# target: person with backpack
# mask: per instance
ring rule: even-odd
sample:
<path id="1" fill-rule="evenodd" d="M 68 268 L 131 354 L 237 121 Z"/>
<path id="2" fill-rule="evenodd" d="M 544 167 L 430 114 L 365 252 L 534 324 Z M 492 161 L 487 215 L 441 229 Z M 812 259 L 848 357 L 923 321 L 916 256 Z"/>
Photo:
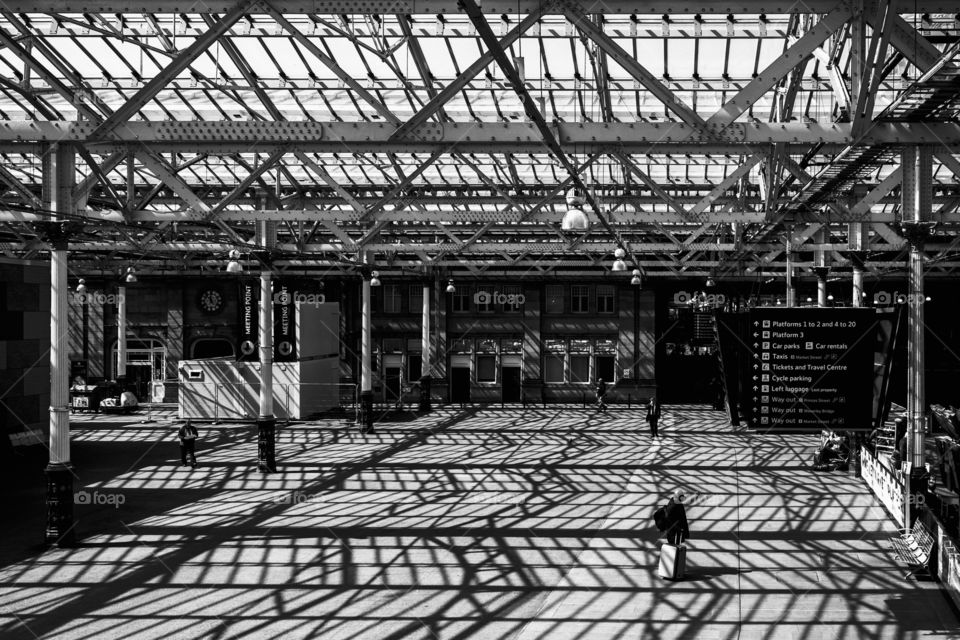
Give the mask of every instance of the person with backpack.
<path id="1" fill-rule="evenodd" d="M 677 490 L 664 509 L 664 524 L 663 533 L 669 543 L 679 545 L 689 538 L 689 527 L 683 502 L 686 496 L 683 490 Z"/>
<path id="2" fill-rule="evenodd" d="M 662 536 L 666 536 L 667 542 L 661 546 L 658 573 L 662 578 L 673 580 L 683 579 L 685 573 L 686 553 L 686 547 L 681 543 L 689 537 L 689 528 L 683 503 L 685 496 L 683 490 L 678 490 L 665 506 L 657 510 L 654 514 L 654 521 Z"/>
<path id="3" fill-rule="evenodd" d="M 191 423 L 189 419 L 181 427 L 178 432 L 178 437 L 180 441 L 180 448 L 182 465 L 196 467 L 196 459 L 195 446 L 198 435 L 198 430 Z"/>

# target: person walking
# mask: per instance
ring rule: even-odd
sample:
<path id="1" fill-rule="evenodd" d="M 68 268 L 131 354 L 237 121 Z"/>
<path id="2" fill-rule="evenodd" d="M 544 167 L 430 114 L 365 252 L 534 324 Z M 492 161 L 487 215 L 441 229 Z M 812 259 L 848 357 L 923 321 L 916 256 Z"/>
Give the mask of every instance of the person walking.
<path id="1" fill-rule="evenodd" d="M 651 436 L 654 438 L 658 438 L 658 422 L 661 416 L 661 406 L 655 395 L 649 401 L 647 407 L 646 419 L 650 426 Z"/>
<path id="2" fill-rule="evenodd" d="M 664 535 L 670 544 L 679 545 L 689 538 L 689 528 L 684 506 L 683 502 L 686 496 L 683 490 L 677 490 L 674 495 L 668 502 L 665 508 L 664 527 Z"/>
<path id="3" fill-rule="evenodd" d="M 189 419 L 181 427 L 178 432 L 178 437 L 180 441 L 180 448 L 182 465 L 196 467 L 196 461 L 195 444 L 198 437 L 198 430 L 191 423 Z"/>
<path id="4" fill-rule="evenodd" d="M 607 386 L 605 381 L 600 377 L 598 380 L 596 392 L 597 400 L 597 410 L 600 412 L 606 412 L 607 408 L 605 401 L 605 395 L 607 391 Z"/>

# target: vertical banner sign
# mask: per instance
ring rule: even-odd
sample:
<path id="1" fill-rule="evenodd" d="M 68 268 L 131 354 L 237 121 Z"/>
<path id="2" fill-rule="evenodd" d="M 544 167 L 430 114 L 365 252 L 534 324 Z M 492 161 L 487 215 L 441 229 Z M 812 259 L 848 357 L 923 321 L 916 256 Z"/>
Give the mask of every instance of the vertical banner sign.
<path id="1" fill-rule="evenodd" d="M 274 316 L 274 361 L 279 362 L 292 362 L 297 360 L 295 328 L 295 292 L 289 282 L 277 281 L 274 286 L 273 304 Z"/>
<path id="2" fill-rule="evenodd" d="M 752 406 L 751 426 L 761 430 L 868 430 L 872 428 L 873 360 L 878 318 L 872 309 L 790 308 L 754 308 L 750 314 L 747 350 L 751 355 L 748 391 Z"/>
<path id="3" fill-rule="evenodd" d="M 259 316 L 258 301 L 259 281 L 248 279 L 240 282 L 239 325 L 240 329 L 238 351 L 238 360 L 247 362 L 259 360 L 258 347 L 258 322 Z"/>

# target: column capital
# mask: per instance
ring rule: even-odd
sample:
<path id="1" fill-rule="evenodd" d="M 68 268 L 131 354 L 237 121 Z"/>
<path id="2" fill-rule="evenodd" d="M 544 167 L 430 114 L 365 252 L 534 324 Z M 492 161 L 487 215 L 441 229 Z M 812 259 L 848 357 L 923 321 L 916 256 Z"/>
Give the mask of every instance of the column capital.
<path id="1" fill-rule="evenodd" d="M 825 281 L 830 271 L 830 267 L 819 266 L 817 267 L 813 267 L 812 270 L 816 276 L 819 281 Z"/>
<path id="2" fill-rule="evenodd" d="M 863 270 L 869 252 L 857 250 L 850 250 L 848 251 L 843 251 L 839 252 L 843 257 L 850 261 L 853 268 Z"/>
<path id="3" fill-rule="evenodd" d="M 250 251 L 250 255 L 260 262 L 263 265 L 268 268 L 272 266 L 274 259 L 273 253 L 270 250 L 261 248 Z"/>
<path id="4" fill-rule="evenodd" d="M 47 222 L 39 222 L 34 225 L 41 239 L 52 246 L 55 250 L 66 250 L 71 237 L 78 235 L 82 228 L 82 224 L 75 221 L 51 221 Z"/>
<path id="5" fill-rule="evenodd" d="M 912 246 L 917 247 L 922 246 L 924 242 L 934 235 L 934 230 L 937 223 L 932 221 L 910 221 L 906 220 L 901 222 L 901 233 L 908 241 Z"/>

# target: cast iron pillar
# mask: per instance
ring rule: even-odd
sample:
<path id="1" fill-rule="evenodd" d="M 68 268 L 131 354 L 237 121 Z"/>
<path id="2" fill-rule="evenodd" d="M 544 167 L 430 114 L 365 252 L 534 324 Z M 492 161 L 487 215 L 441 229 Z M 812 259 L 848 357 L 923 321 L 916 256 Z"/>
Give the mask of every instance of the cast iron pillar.
<path id="1" fill-rule="evenodd" d="M 50 301 L 50 352 L 49 460 L 46 470 L 46 510 L 47 514 L 44 538 L 45 543 L 65 547 L 72 547 L 76 542 L 73 482 L 75 475 L 71 462 L 69 406 L 69 336 L 67 251 L 71 225 L 66 222 L 52 222 L 40 227 L 50 247 L 51 280 Z M 72 208 L 75 165 L 74 149 L 69 145 L 53 145 L 43 157 L 43 202 L 53 213 L 70 212 Z"/>
<path id="2" fill-rule="evenodd" d="M 830 269 L 829 267 L 814 267 L 813 270 L 816 276 L 817 280 L 818 293 L 817 302 L 818 307 L 826 307 L 828 302 L 827 297 L 827 279 Z"/>
<path id="3" fill-rule="evenodd" d="M 864 260 L 862 254 L 851 254 L 850 257 L 852 268 L 852 307 L 862 307 L 864 298 L 863 289 L 864 265 Z"/>
<path id="4" fill-rule="evenodd" d="M 422 317 L 422 343 L 421 347 L 422 361 L 419 410 L 423 413 L 431 412 L 431 369 L 432 355 L 431 348 L 432 344 L 431 337 L 431 300 L 432 284 L 429 280 L 423 284 Z"/>
<path id="5" fill-rule="evenodd" d="M 788 228 L 787 234 L 785 254 L 786 268 L 786 307 L 791 308 L 796 306 L 796 291 L 793 280 L 794 275 L 793 271 L 792 230 Z"/>
<path id="6" fill-rule="evenodd" d="M 127 320 L 126 287 L 122 284 L 118 286 L 117 307 L 117 366 L 115 378 L 120 386 L 122 391 L 126 390 L 125 386 L 127 374 L 127 349 L 126 332 Z"/>
<path id="7" fill-rule="evenodd" d="M 75 541 L 73 514 L 73 481 L 74 473 L 70 458 L 69 412 L 69 367 L 67 246 L 64 241 L 54 243 L 51 253 L 50 396 L 50 459 L 46 469 L 47 485 L 46 501 L 47 507 L 45 542 L 62 546 L 72 546 Z"/>
<path id="8" fill-rule="evenodd" d="M 373 406 L 371 360 L 371 286 L 369 270 L 364 270 L 362 284 L 361 335 L 361 380 L 359 425 L 361 433 L 373 433 Z"/>
<path id="9" fill-rule="evenodd" d="M 272 274 L 266 267 L 260 274 L 260 306 L 259 337 L 261 380 L 259 398 L 259 411 L 257 423 L 258 431 L 258 470 L 263 473 L 276 472 L 275 443 L 276 422 L 273 412 L 273 341 Z"/>
<path id="10" fill-rule="evenodd" d="M 932 235 L 935 223 L 929 221 L 932 205 L 932 161 L 930 148 L 912 146 L 904 148 L 902 155 L 902 232 L 910 245 L 908 264 L 908 328 L 907 355 L 908 361 L 907 412 L 907 459 L 911 464 L 911 472 L 905 483 L 905 527 L 911 527 L 911 506 L 917 502 L 913 491 L 922 491 L 922 487 L 916 486 L 914 479 L 925 471 L 925 435 L 926 419 L 925 388 L 924 323 L 923 262 L 924 258 L 923 249 L 925 241 Z"/>

